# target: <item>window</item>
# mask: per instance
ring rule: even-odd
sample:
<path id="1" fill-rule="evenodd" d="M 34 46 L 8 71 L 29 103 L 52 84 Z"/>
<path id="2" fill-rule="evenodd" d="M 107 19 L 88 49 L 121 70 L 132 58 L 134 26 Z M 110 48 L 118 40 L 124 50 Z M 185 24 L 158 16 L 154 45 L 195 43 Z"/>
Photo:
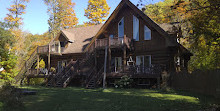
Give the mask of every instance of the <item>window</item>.
<path id="1" fill-rule="evenodd" d="M 65 42 L 60 42 L 60 45 L 61 47 L 65 47 Z"/>
<path id="2" fill-rule="evenodd" d="M 112 38 L 115 36 L 112 34 L 110 34 L 109 37 Z"/>
<path id="3" fill-rule="evenodd" d="M 151 65 L 151 56 L 149 55 L 145 55 L 147 56 L 136 56 L 136 65 L 141 66 L 150 67 Z"/>
<path id="4" fill-rule="evenodd" d="M 135 41 L 139 41 L 139 19 L 135 16 L 133 16 L 133 38 Z"/>
<path id="5" fill-rule="evenodd" d="M 122 18 L 118 24 L 118 37 L 123 37 L 124 35 L 124 18 Z"/>
<path id="6" fill-rule="evenodd" d="M 145 24 L 144 29 L 144 40 L 151 40 L 151 31 Z"/>

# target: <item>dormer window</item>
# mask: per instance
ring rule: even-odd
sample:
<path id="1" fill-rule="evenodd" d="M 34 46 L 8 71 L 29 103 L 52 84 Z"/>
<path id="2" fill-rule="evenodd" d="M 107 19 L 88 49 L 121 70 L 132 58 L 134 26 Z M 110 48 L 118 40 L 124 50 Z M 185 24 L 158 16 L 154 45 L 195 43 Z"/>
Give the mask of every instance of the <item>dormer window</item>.
<path id="1" fill-rule="evenodd" d="M 118 37 L 123 37 L 124 35 L 124 17 L 119 21 L 118 26 Z"/>
<path id="2" fill-rule="evenodd" d="M 151 31 L 145 24 L 144 29 L 144 40 L 151 40 Z"/>
<path id="3" fill-rule="evenodd" d="M 60 45 L 61 47 L 65 47 L 65 42 L 60 42 Z"/>
<path id="4" fill-rule="evenodd" d="M 135 16 L 133 16 L 133 38 L 135 41 L 139 41 L 139 19 Z"/>

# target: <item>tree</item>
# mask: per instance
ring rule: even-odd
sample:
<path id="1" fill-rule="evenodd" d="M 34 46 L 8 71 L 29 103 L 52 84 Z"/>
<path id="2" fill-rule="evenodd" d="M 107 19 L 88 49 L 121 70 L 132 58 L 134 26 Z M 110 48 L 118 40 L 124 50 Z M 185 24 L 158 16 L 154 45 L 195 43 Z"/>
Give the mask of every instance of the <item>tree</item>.
<path id="1" fill-rule="evenodd" d="M 73 9 L 75 5 L 76 4 L 70 1 L 72 0 L 66 0 L 68 1 L 64 2 L 64 7 L 67 9 L 60 12 L 63 13 L 64 13 L 64 17 L 62 18 L 63 20 L 61 22 L 61 28 L 64 29 L 69 29 L 75 27 L 78 23 L 78 18 L 77 18 L 75 13 Z"/>
<path id="2" fill-rule="evenodd" d="M 5 25 L 5 23 L 0 22 L 0 45 L 1 43 L 0 50 L 0 68 L 3 68 L 4 70 L 0 72 L 0 78 L 6 81 L 6 82 L 10 82 L 12 81 L 15 74 L 15 72 L 14 68 L 16 64 L 16 57 L 11 49 L 11 48 L 13 45 L 14 41 L 13 36 L 9 30 L 7 30 L 7 25 Z"/>
<path id="3" fill-rule="evenodd" d="M 11 26 L 15 26 L 17 27 L 22 24 L 22 20 L 21 22 L 22 18 L 21 15 L 25 13 L 26 6 L 24 5 L 30 1 L 28 0 L 13 0 L 12 4 L 13 3 L 10 7 L 11 8 L 8 8 L 9 13 L 8 13 L 6 17 L 4 18 L 6 22 L 8 22 Z"/>
<path id="4" fill-rule="evenodd" d="M 184 43 L 189 44 L 189 47 L 190 51 L 194 53 L 194 56 L 191 58 L 190 63 L 190 68 L 191 70 L 200 69 L 204 70 L 205 69 L 216 69 L 220 68 L 220 30 L 219 32 L 220 26 L 220 14 L 219 16 L 220 8 L 220 2 L 219 0 L 165 0 L 164 2 L 160 2 L 156 4 L 151 5 L 147 5 L 145 13 L 149 16 L 154 20 L 159 23 L 170 22 L 179 22 L 181 27 L 182 32 L 186 33 L 182 36 L 186 38 L 188 43 L 185 42 L 187 41 L 181 42 Z M 169 1 L 171 2 L 167 4 L 165 3 Z"/>
<path id="5" fill-rule="evenodd" d="M 89 20 L 90 18 L 90 21 L 84 24 L 90 25 L 94 25 L 99 24 L 105 21 L 105 18 L 108 16 L 110 8 L 107 3 L 106 0 L 89 0 L 88 2 L 88 6 L 86 10 L 85 8 L 85 13 L 84 17 L 85 15 Z"/>
<path id="6" fill-rule="evenodd" d="M 45 3 L 48 7 L 48 13 L 50 17 L 48 21 L 49 26 L 49 30 L 52 34 L 53 37 L 55 37 L 59 31 L 60 30 L 68 28 L 71 28 L 78 24 L 78 18 L 77 18 L 73 9 L 73 8 L 75 4 L 70 0 L 44 0 Z"/>

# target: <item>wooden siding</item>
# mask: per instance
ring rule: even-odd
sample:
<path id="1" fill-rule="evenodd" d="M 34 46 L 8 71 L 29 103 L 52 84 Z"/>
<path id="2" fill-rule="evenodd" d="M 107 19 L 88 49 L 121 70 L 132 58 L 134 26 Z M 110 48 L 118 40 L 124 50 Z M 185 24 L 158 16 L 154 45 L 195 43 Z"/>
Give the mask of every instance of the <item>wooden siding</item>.
<path id="1" fill-rule="evenodd" d="M 139 41 L 135 41 L 134 44 L 134 51 L 130 52 L 128 50 L 127 55 L 127 60 L 129 59 L 128 56 L 131 54 L 134 61 L 136 61 L 136 56 L 141 55 L 151 55 L 151 63 L 154 64 L 163 64 L 167 66 L 168 68 L 170 65 L 170 58 L 173 58 L 170 50 L 167 48 L 166 43 L 165 37 L 164 37 L 158 32 L 149 24 L 145 21 L 138 15 L 129 7 L 125 5 L 119 12 L 117 16 L 112 20 L 110 24 L 101 36 L 97 38 L 108 38 L 112 33 L 116 38 L 118 35 L 118 24 L 120 20 L 124 17 L 124 34 L 131 39 L 133 39 L 133 15 L 137 17 L 139 20 Z M 145 24 L 151 31 L 151 40 L 144 40 L 144 28 Z M 117 54 L 112 50 L 111 55 L 112 53 L 111 57 L 117 57 L 121 56 L 123 59 L 123 50 L 118 50 Z"/>
<path id="2" fill-rule="evenodd" d="M 74 62 L 75 61 L 78 59 L 82 58 L 82 55 L 84 54 L 80 53 L 78 54 L 67 54 L 63 55 L 65 54 L 61 55 L 52 55 L 51 58 L 51 67 L 57 68 L 58 62 L 58 61 L 62 61 L 66 60 L 68 64 L 72 58 Z"/>

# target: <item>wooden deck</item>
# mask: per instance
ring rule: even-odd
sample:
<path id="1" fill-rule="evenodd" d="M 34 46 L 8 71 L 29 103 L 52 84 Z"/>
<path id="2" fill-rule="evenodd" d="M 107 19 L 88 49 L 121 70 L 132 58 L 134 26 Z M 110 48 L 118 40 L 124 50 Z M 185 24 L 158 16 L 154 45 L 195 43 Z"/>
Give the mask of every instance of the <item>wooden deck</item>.
<path id="1" fill-rule="evenodd" d="M 110 38 L 111 37 L 107 38 L 104 38 L 95 40 L 95 42 L 89 47 L 88 51 L 91 52 L 95 50 L 96 49 L 105 49 L 106 46 L 110 48 L 123 48 L 123 46 L 127 46 L 125 47 L 130 48 L 131 44 L 132 43 L 130 38 L 126 36 L 122 37 L 118 37 Z"/>
<path id="2" fill-rule="evenodd" d="M 48 54 L 50 51 L 50 54 L 59 55 L 61 55 L 62 50 L 63 52 L 63 47 L 62 49 L 59 42 L 55 42 L 47 45 L 42 46 L 38 46 L 37 51 L 38 54 Z"/>

